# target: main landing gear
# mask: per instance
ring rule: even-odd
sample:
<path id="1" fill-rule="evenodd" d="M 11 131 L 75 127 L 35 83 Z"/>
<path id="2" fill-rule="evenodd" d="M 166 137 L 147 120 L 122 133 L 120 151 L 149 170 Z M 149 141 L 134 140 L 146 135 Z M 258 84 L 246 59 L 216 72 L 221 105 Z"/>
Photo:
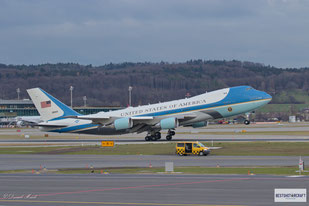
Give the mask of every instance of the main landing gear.
<path id="1" fill-rule="evenodd" d="M 168 141 L 172 140 L 172 136 L 176 135 L 175 134 L 175 131 L 171 130 L 168 130 L 168 135 L 167 133 L 166 140 Z"/>
<path id="2" fill-rule="evenodd" d="M 159 132 L 150 132 L 150 134 L 149 132 L 145 138 L 146 141 L 156 141 L 160 139 L 161 139 L 161 133 Z"/>
<path id="3" fill-rule="evenodd" d="M 150 132 L 149 132 L 145 138 L 146 141 L 156 141 L 160 139 L 161 139 L 161 133 L 157 131 L 158 132 L 152 131 Z M 166 140 L 168 141 L 172 140 L 172 136 L 176 135 L 175 134 L 175 131 L 171 130 L 168 130 L 167 137 L 166 135 Z"/>

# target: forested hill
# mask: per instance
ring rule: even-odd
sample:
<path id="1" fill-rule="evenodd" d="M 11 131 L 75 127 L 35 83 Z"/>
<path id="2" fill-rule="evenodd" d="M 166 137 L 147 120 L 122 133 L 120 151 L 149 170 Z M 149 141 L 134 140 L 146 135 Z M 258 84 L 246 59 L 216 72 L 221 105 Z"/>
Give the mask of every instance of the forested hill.
<path id="1" fill-rule="evenodd" d="M 0 86 L 1 88 L 0 99 L 17 99 L 16 89 L 21 88 L 21 98 L 29 98 L 25 89 L 36 87 L 40 87 L 55 96 L 66 104 L 70 103 L 70 93 L 69 89 L 70 85 L 74 86 L 73 97 L 74 95 L 74 105 L 83 105 L 82 97 L 87 95 L 88 105 L 95 106 L 109 105 L 118 106 L 126 106 L 128 101 L 128 85 L 133 86 L 132 97 L 132 101 L 133 105 L 153 103 L 182 98 L 188 93 L 192 96 L 208 91 L 228 87 L 242 85 L 250 85 L 256 89 L 263 90 L 274 96 L 273 103 L 309 103 L 308 99 L 309 87 L 309 68 L 291 69 L 281 69 L 257 63 L 234 61 L 211 61 L 194 60 L 184 63 L 133 63 L 109 64 L 102 66 L 82 65 L 70 63 L 65 64 L 61 63 L 55 64 L 29 65 L 10 65 L 0 64 Z"/>

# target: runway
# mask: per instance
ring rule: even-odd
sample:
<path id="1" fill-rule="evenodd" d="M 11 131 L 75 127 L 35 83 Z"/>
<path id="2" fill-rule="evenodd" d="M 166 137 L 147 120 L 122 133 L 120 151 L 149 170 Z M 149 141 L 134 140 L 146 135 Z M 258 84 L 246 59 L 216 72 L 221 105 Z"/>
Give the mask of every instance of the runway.
<path id="1" fill-rule="evenodd" d="M 57 146 L 92 145 L 100 145 L 102 140 L 106 140 L 113 141 L 117 144 L 140 144 L 149 143 L 144 140 L 144 134 L 131 134 L 119 136 L 98 136 L 75 134 L 68 134 L 48 133 L 49 137 L 44 137 L 44 133 L 31 129 L 27 129 L 16 135 L 16 131 L 12 130 L 6 131 L 5 132 L 0 130 L 0 147 L 23 146 Z M 220 135 L 212 134 L 212 135 L 193 133 L 195 134 L 188 133 L 186 134 L 177 134 L 173 137 L 172 141 L 166 141 L 164 137 L 160 140 L 150 143 L 165 143 L 181 141 L 196 141 L 207 142 L 211 141 L 224 142 L 233 142 L 256 141 L 287 142 L 309 142 L 309 135 L 298 136 L 296 135 L 258 135 L 238 134 Z M 26 138 L 22 137 L 22 134 L 26 134 L 30 136 L 30 138 Z"/>
<path id="2" fill-rule="evenodd" d="M 197 138 L 191 137 L 193 138 L 176 138 L 170 141 L 167 141 L 163 139 L 152 142 L 154 141 L 147 142 L 143 139 L 115 139 L 111 138 L 105 139 L 106 138 L 96 139 L 81 139 L 77 140 L 67 139 L 45 139 L 47 140 L 42 139 L 12 140 L 0 140 L 0 147 L 26 146 L 30 145 L 31 147 L 38 146 L 69 146 L 92 145 L 101 145 L 101 141 L 105 141 L 106 140 L 110 141 L 114 141 L 116 145 L 127 144 L 146 144 L 150 143 L 154 144 L 159 143 L 168 143 L 182 141 L 191 141 L 210 142 L 214 141 L 215 142 L 260 142 L 264 141 L 271 142 L 305 142 L 309 141 L 309 136 L 308 138 L 304 138 L 282 139 L 280 138 L 274 139 L 267 138 L 267 139 L 246 138 L 236 139 L 227 138 L 217 139 Z"/>
<path id="3" fill-rule="evenodd" d="M 243 205 L 262 206 L 275 205 L 274 200 L 274 188 L 309 188 L 309 178 L 305 177 L 291 178 L 293 177 L 259 175 L 260 176 L 234 175 L 167 175 L 163 174 L 145 175 L 119 175 L 115 174 L 105 175 L 92 174 L 82 175 L 55 175 L 51 174 L 39 175 L 15 174 L 0 174 L 0 205 L 21 205 L 25 206 L 42 205 L 46 206 L 81 205 L 108 205 L 121 206 L 125 205 L 156 206 L 174 206 L 178 205 L 209 206 L 219 205 L 223 206 L 234 205 Z M 308 205 L 308 203 L 289 203 L 286 205 Z"/>
<path id="4" fill-rule="evenodd" d="M 283 123 L 285 124 L 256 125 L 254 124 L 246 126 L 241 124 L 237 125 L 212 125 L 202 128 L 194 128 L 180 127 L 176 129 L 176 134 L 173 138 L 173 141 L 197 140 L 198 141 L 309 141 L 309 124 L 305 123 L 289 124 Z M 9 129 L 1 128 L 0 131 L 0 146 L 9 143 L 16 143 L 20 144 L 33 143 L 51 143 L 69 145 L 76 143 L 98 144 L 103 140 L 114 140 L 116 144 L 129 143 L 127 144 L 136 143 L 143 143 L 146 133 L 136 134 L 114 135 L 106 136 L 90 135 L 70 133 L 46 133 L 34 128 Z M 162 139 L 158 142 L 166 142 L 164 130 L 162 133 Z M 24 138 L 25 134 L 29 136 L 29 138 Z"/>
<path id="5" fill-rule="evenodd" d="M 174 167 L 187 166 L 201 166 L 205 167 L 228 166 L 240 167 L 251 166 L 297 166 L 299 161 L 299 156 L 205 156 L 187 156 L 165 155 L 86 155 L 39 155 L 0 155 L 0 170 L 33 169 L 38 169 L 41 167 L 45 167 L 48 169 L 73 168 L 85 168 L 87 165 L 95 168 L 138 167 L 148 167 L 150 163 L 154 167 L 164 167 L 165 162 L 174 162 Z M 305 162 L 309 162 L 309 156 L 301 157 Z"/>
<path id="6" fill-rule="evenodd" d="M 231 205 L 274 205 L 274 188 L 309 188 L 309 177 L 293 177 L 258 175 L 254 176 L 244 175 L 201 175 L 163 174 L 137 174 L 133 175 L 125 174 L 78 174 L 70 175 L 43 173 L 41 174 L 0 174 L 0 206 L 7 205 L 43 205 L 52 206 L 57 205 L 147 205 L 171 206 L 178 205 L 209 206 L 220 205 L 224 206 Z M 149 167 L 149 163 L 154 167 L 164 167 L 165 162 L 173 162 L 175 167 L 188 166 L 214 167 L 218 166 L 223 167 L 286 166 L 297 167 L 299 160 L 299 156 L 192 156 L 160 155 L 51 155 L 44 154 L 25 155 L 15 155 L 6 154 L 0 155 L 0 170 L 37 169 L 44 167 L 49 170 L 64 168 L 83 168 L 87 167 L 102 168 L 135 167 Z M 64 144 L 70 145 L 77 144 L 99 144 L 101 140 L 113 140 L 118 144 L 144 144 L 144 134 L 131 134 L 120 136 L 97 136 L 73 134 L 65 134 L 49 133 L 47 138 L 44 133 L 34 129 L 23 129 L 19 132 L 13 129 L 0 129 L 0 145 L 9 144 L 33 145 Z M 186 140 L 213 141 L 309 141 L 309 135 L 261 135 L 237 134 L 244 126 L 225 125 L 227 126 L 213 126 L 196 130 L 180 127 L 173 141 Z M 309 131 L 309 127 L 303 125 L 282 127 L 278 125 L 265 126 L 252 126 L 246 127 L 246 131 L 282 131 Z M 205 132 L 231 132 L 227 135 L 205 134 Z M 309 162 L 309 156 L 301 157 L 305 162 Z M 22 134 L 30 135 L 30 139 L 25 139 Z M 289 203 L 288 205 L 309 205 L 300 203 L 294 204 Z M 164 139 L 155 143 L 168 143 Z"/>

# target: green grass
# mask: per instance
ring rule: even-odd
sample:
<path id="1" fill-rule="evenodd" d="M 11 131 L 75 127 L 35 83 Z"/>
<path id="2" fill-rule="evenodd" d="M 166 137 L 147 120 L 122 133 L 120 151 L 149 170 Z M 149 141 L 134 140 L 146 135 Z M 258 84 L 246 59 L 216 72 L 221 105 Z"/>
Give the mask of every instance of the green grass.
<path id="1" fill-rule="evenodd" d="M 64 174 L 87 174 L 92 173 L 92 170 L 93 170 L 95 174 L 104 173 L 111 173 L 124 174 L 128 174 L 145 173 L 145 174 L 149 173 L 153 173 L 164 172 L 164 168 L 95 168 L 93 169 L 61 169 L 53 173 Z"/>
<path id="2" fill-rule="evenodd" d="M 216 168 L 196 167 L 183 167 L 179 168 L 176 168 L 175 172 L 176 171 L 185 173 L 198 174 L 248 174 L 248 172 L 256 174 L 261 174 L 280 175 L 294 175 L 298 173 L 296 171 L 299 169 L 295 167 L 254 167 L 236 168 L 224 167 L 220 168 Z"/>
<path id="3" fill-rule="evenodd" d="M 211 154 L 214 155 L 224 155 L 247 156 L 301 156 L 309 156 L 309 142 L 221 142 L 213 144 L 215 146 L 223 148 L 218 150 L 213 150 Z"/>
<path id="4" fill-rule="evenodd" d="M 38 154 L 43 152 L 47 152 L 54 151 L 58 149 L 65 149 L 69 147 L 47 147 L 41 146 L 43 147 L 6 147 L 0 148 L 0 154 Z"/>
<path id="5" fill-rule="evenodd" d="M 154 144 L 150 143 L 148 144 L 138 144 L 118 145 L 114 146 L 116 147 L 110 148 L 103 148 L 99 146 L 91 147 L 89 148 L 92 148 L 87 150 L 81 151 L 76 151 L 68 152 L 65 154 L 77 154 L 81 155 L 86 154 L 92 154 L 94 155 L 98 154 L 109 155 L 171 155 L 175 154 L 175 143 Z"/>
<path id="6" fill-rule="evenodd" d="M 147 155 L 158 155 L 175 154 L 175 143 L 159 144 L 154 144 L 148 143 L 150 144 L 137 144 L 121 145 L 117 145 L 112 148 L 103 148 L 99 146 L 82 146 L 60 147 L 8 147 L 0 148 L 0 154 L 60 154 L 83 155 L 138 155 L 142 154 Z"/>
<path id="7" fill-rule="evenodd" d="M 281 135 L 298 136 L 309 136 L 309 131 L 273 131 L 259 131 L 253 132 L 248 131 L 244 132 L 200 132 L 197 134 L 214 135 L 266 135 L 264 136 L 271 135 Z M 193 133 L 187 132 L 178 132 L 178 134 L 191 134 Z"/>
<path id="8" fill-rule="evenodd" d="M 296 172 L 299 169 L 296 167 L 175 167 L 174 171 L 175 173 L 190 174 L 240 174 L 244 175 L 251 174 L 258 174 L 279 175 L 297 175 L 300 173 Z M 156 167 L 154 168 L 103 168 L 83 169 L 79 168 L 75 169 L 69 169 L 49 170 L 43 171 L 45 170 L 36 170 L 35 174 L 45 173 L 50 174 L 50 173 L 55 174 L 92 174 L 90 173 L 99 174 L 147 174 L 164 173 L 164 167 Z M 7 171 L 0 171 L 0 173 L 32 173 L 32 170 L 9 170 Z M 309 175 L 309 173 L 301 173 L 304 175 Z"/>
<path id="9" fill-rule="evenodd" d="M 257 174 L 280 175 L 296 175 L 300 173 L 297 172 L 298 168 L 296 167 L 218 167 L 220 168 L 214 167 L 175 167 L 174 172 L 186 174 L 246 174 L 250 173 Z M 102 169 L 98 168 L 98 169 L 94 168 L 93 171 L 97 174 L 101 173 L 134 174 L 146 174 L 153 173 L 164 172 L 164 168 L 112 168 Z M 89 174 L 93 170 L 87 169 L 65 169 L 54 172 L 60 174 Z M 309 173 L 302 173 L 305 175 L 309 175 Z"/>
<path id="10" fill-rule="evenodd" d="M 307 92 L 300 89 L 292 89 L 288 90 L 285 90 L 281 92 L 274 95 L 273 100 L 277 102 L 290 102 L 292 97 L 295 101 L 306 103 L 309 103 L 309 97 Z"/>
<path id="11" fill-rule="evenodd" d="M 27 170 L 0 170 L 0 174 L 3 173 L 7 174 L 10 173 L 8 174 L 21 173 L 28 173 L 33 171 Z"/>
<path id="12" fill-rule="evenodd" d="M 279 102 L 277 103 L 284 102 L 291 102 L 291 100 L 299 102 L 301 104 L 271 104 L 273 103 L 268 104 L 257 110 L 257 113 L 270 113 L 268 112 L 275 113 L 273 112 L 281 113 L 294 114 L 298 112 L 301 112 L 303 109 L 308 107 L 309 101 L 309 97 L 307 92 L 299 89 L 290 89 L 292 90 L 288 90 L 280 92 L 273 96 L 273 98 L 272 102 Z"/>
<path id="13" fill-rule="evenodd" d="M 148 144 L 139 144 L 117 145 L 113 148 L 103 148 L 99 146 L 54 147 L 22 147 L 0 148 L 0 154 L 55 154 L 78 155 L 175 155 L 175 143 L 156 144 L 150 143 Z M 309 142 L 214 142 L 214 147 L 221 147 L 221 149 L 212 150 L 210 155 L 215 156 L 229 155 L 240 156 L 309 156 Z M 210 142 L 203 142 L 207 146 L 211 146 Z"/>
<path id="14" fill-rule="evenodd" d="M 271 113 L 275 112 L 280 113 L 288 113 L 292 112 L 293 113 L 297 112 L 301 112 L 303 109 L 308 107 L 308 104 L 268 104 L 262 107 L 257 110 L 257 113 Z"/>

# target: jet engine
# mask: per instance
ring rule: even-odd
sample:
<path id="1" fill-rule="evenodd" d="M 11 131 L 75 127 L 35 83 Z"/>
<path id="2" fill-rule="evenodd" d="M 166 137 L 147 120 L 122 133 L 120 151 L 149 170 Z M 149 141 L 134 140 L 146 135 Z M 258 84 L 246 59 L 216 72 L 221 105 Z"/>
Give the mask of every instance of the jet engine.
<path id="1" fill-rule="evenodd" d="M 207 121 L 203 121 L 201 122 L 197 122 L 193 124 L 192 125 L 193 129 L 194 128 L 204 127 L 208 125 L 208 122 Z"/>
<path id="2" fill-rule="evenodd" d="M 161 129 L 173 129 L 177 127 L 178 127 L 179 124 L 177 118 L 173 117 L 169 118 L 163 119 L 160 121 L 160 125 Z"/>
<path id="3" fill-rule="evenodd" d="M 19 127 L 21 127 L 25 125 L 23 121 L 21 120 L 20 120 L 16 122 L 16 126 Z"/>
<path id="4" fill-rule="evenodd" d="M 128 129 L 132 127 L 133 127 L 133 122 L 131 118 L 129 118 L 125 117 L 125 118 L 116 119 L 114 122 L 114 126 L 116 130 Z"/>

